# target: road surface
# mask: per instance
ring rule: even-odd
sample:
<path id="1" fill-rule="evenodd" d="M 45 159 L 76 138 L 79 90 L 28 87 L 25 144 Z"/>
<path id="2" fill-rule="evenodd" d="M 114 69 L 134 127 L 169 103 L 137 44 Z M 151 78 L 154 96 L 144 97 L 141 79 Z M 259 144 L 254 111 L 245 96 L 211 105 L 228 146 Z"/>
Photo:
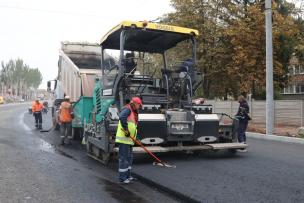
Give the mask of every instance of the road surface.
<path id="1" fill-rule="evenodd" d="M 71 146 L 60 146 L 59 133 L 55 131 L 47 133 L 40 133 L 32 129 L 33 123 L 33 117 L 25 112 L 24 106 L 0 108 L 1 117 L 0 124 L 1 135 L 0 140 L 1 167 L 0 172 L 0 181 L 4 183 L 0 185 L 0 202 L 6 202 L 5 200 L 24 202 L 178 202 L 260 202 L 304 202 L 304 145 L 290 144 L 278 142 L 253 139 L 248 140 L 250 146 L 247 153 L 240 153 L 233 155 L 226 152 L 206 152 L 194 155 L 182 153 L 161 154 L 160 158 L 169 163 L 176 165 L 176 168 L 167 168 L 152 166 L 150 158 L 146 155 L 137 156 L 134 165 L 134 173 L 140 178 L 138 182 L 127 187 L 117 184 L 116 173 L 117 168 L 116 161 L 111 162 L 110 166 L 105 167 L 85 155 L 85 147 L 75 140 Z M 48 121 L 44 124 L 44 128 L 51 127 L 49 115 L 43 117 Z M 128 201 L 124 200 L 125 195 L 129 197 Z"/>
<path id="2" fill-rule="evenodd" d="M 102 166 L 95 161 L 88 158 L 83 153 L 82 155 L 86 158 L 85 162 L 78 161 L 79 157 L 75 158 L 60 150 L 56 143 L 49 143 L 42 139 L 44 135 L 34 129 L 33 118 L 27 111 L 28 104 L 18 104 L 14 105 L 0 105 L 0 112 L 0 203 L 38 202 L 58 202 L 63 203 L 68 202 L 95 203 L 106 202 L 104 203 L 117 202 L 176 202 L 177 200 L 139 182 L 128 186 L 118 183 L 116 171 Z M 50 126 L 50 120 L 42 124 L 46 127 Z M 46 115 L 44 115 L 44 120 L 46 120 Z"/>

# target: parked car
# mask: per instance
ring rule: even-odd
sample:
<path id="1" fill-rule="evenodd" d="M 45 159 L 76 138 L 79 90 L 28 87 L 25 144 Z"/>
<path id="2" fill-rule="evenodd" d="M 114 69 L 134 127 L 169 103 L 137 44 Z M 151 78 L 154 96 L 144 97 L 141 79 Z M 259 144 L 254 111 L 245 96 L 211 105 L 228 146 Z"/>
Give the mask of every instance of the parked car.
<path id="1" fill-rule="evenodd" d="M 4 104 L 4 102 L 5 102 L 3 97 L 1 95 L 0 98 L 0 104 Z"/>

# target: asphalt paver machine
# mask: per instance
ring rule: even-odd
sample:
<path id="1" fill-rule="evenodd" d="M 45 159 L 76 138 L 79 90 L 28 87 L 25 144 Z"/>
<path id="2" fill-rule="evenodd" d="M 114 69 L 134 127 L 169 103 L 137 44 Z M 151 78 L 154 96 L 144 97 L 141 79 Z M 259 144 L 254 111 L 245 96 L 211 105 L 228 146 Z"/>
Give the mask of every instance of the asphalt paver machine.
<path id="1" fill-rule="evenodd" d="M 219 114 L 212 113 L 212 105 L 203 104 L 194 102 L 196 90 L 202 81 L 202 76 L 198 71 L 196 64 L 196 38 L 199 34 L 197 30 L 174 26 L 148 22 L 136 22 L 124 21 L 109 31 L 101 40 L 101 62 L 102 76 L 96 79 L 93 97 L 93 106 L 90 118 L 86 121 L 84 129 L 88 155 L 106 164 L 113 153 L 117 151 L 115 143 L 115 136 L 120 110 L 135 96 L 142 98 L 143 106 L 139 113 L 138 140 L 152 152 L 189 151 L 213 150 L 226 149 L 235 153 L 237 149 L 244 149 L 248 145 L 237 142 L 237 132 L 238 122 L 235 118 L 228 124 L 221 124 Z M 190 56 L 182 61 L 174 61 L 170 63 L 168 57 L 172 48 L 188 49 Z M 103 59 L 106 54 L 116 59 L 117 63 L 109 64 Z M 133 149 L 134 153 L 145 153 L 142 148 L 135 146 Z"/>

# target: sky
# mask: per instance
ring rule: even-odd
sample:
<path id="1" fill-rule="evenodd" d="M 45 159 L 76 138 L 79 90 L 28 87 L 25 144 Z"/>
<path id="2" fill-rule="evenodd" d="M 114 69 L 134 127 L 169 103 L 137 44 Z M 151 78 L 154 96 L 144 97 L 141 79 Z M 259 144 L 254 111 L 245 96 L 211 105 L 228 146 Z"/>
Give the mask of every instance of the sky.
<path id="1" fill-rule="evenodd" d="M 153 20 L 166 13 L 174 11 L 170 4 L 170 0 L 88 0 L 84 1 L 76 0 L 0 0 L 0 61 L 6 62 L 10 59 L 22 58 L 31 68 L 39 68 L 43 76 L 43 81 L 40 88 L 46 88 L 46 81 L 55 79 L 57 75 L 57 64 L 59 55 L 60 41 L 83 41 L 97 43 L 106 32 L 123 20 Z M 301 2 L 301 0 L 296 1 Z"/>
<path id="2" fill-rule="evenodd" d="M 56 78 L 58 69 L 57 64 L 59 55 L 60 41 L 67 41 L 76 42 L 83 41 L 87 42 L 98 43 L 104 34 L 117 24 L 124 20 L 154 20 L 166 13 L 174 11 L 170 5 L 170 0 L 87 0 L 85 1 L 73 0 L 0 0 L 0 61 L 6 62 L 10 59 L 15 59 L 20 58 L 32 68 L 39 68 L 43 77 L 43 81 L 39 88 L 46 88 L 46 82 Z"/>

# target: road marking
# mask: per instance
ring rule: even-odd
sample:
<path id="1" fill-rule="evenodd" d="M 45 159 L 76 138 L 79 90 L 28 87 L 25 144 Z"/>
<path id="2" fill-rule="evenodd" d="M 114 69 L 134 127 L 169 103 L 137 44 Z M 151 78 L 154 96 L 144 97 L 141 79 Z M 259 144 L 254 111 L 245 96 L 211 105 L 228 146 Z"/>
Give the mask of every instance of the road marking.
<path id="1" fill-rule="evenodd" d="M 27 112 L 26 111 L 24 112 L 19 117 L 19 126 L 22 126 L 24 129 L 25 130 L 29 132 L 30 134 L 34 134 L 30 131 L 33 130 L 25 123 L 24 122 L 24 117 Z"/>
<path id="2" fill-rule="evenodd" d="M 46 152 L 55 153 L 55 149 L 52 145 L 40 138 L 39 137 L 39 142 L 41 142 L 37 145 L 39 149 Z M 24 129 L 25 130 L 32 135 L 33 134 L 32 130 L 24 121 L 25 114 L 27 113 L 26 111 L 22 113 L 19 117 L 19 125 L 23 127 Z"/>
<path id="3" fill-rule="evenodd" d="M 55 148 L 50 144 L 42 139 L 39 140 L 41 141 L 40 145 L 38 145 L 40 150 L 47 152 L 54 153 L 55 153 Z"/>

